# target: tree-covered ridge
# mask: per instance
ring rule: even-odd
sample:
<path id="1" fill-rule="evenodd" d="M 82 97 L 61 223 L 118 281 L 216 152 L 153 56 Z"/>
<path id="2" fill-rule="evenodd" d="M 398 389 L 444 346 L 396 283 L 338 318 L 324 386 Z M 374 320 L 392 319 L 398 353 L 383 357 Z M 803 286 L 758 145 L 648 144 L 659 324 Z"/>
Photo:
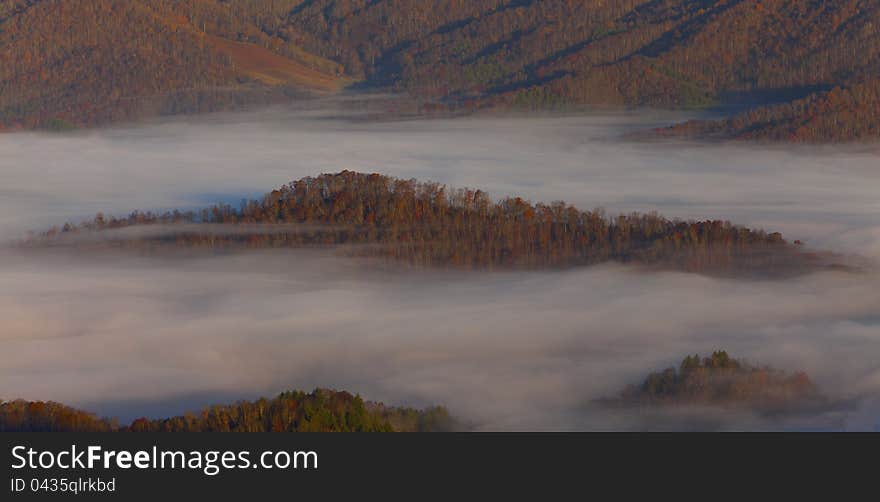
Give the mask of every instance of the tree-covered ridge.
<path id="1" fill-rule="evenodd" d="M 485 107 L 551 107 L 574 104 L 678 107 L 698 107 L 742 97 L 767 103 L 761 96 L 773 93 L 784 105 L 754 110 L 758 117 L 741 117 L 711 126 L 728 136 L 823 141 L 877 138 L 876 101 L 860 93 L 878 94 L 880 71 L 880 3 L 864 0 L 371 0 L 10 0 L 0 4 L 0 126 L 65 128 L 161 114 L 199 112 L 288 99 L 304 88 L 331 90 L 356 81 L 360 88 L 393 90 L 417 97 L 428 108 L 470 110 Z M 841 105 L 826 93 L 837 85 L 853 94 L 857 106 Z M 826 117 L 822 101 L 831 101 L 831 117 Z"/>
<path id="2" fill-rule="evenodd" d="M 680 104 L 697 96 L 686 96 L 696 90 L 714 98 L 722 91 L 791 88 L 838 81 L 842 75 L 864 72 L 877 60 L 876 21 L 880 12 L 876 3 L 857 0 L 832 0 L 820 2 L 781 0 L 634 0 L 616 1 L 526 0 L 317 0 L 299 3 L 298 7 L 276 17 L 275 24 L 293 26 L 313 37 L 303 42 L 310 50 L 341 62 L 352 73 L 363 72 L 368 79 L 390 80 L 397 87 L 448 96 L 457 93 L 478 95 L 541 86 L 563 99 L 606 103 L 612 99 L 630 104 Z"/>
<path id="3" fill-rule="evenodd" d="M 823 399 L 816 386 L 804 372 L 791 373 L 767 367 L 758 367 L 732 358 L 724 351 L 715 351 L 711 356 L 702 358 L 697 355 L 685 357 L 678 368 L 670 368 L 648 375 L 641 384 L 630 386 L 623 391 L 615 402 L 655 405 L 739 405 L 767 409 L 777 409 L 819 401 Z"/>
<path id="4" fill-rule="evenodd" d="M 715 121 L 691 121 L 659 131 L 660 135 L 708 137 L 712 138 L 781 141 L 813 143 L 836 141 L 869 140 L 880 137 L 880 79 L 875 78 L 852 86 L 839 87 L 787 103 L 759 107 L 726 119 Z"/>
<path id="5" fill-rule="evenodd" d="M 33 402 L 21 400 L 7 401 L 0 400 L 0 432 L 109 432 L 118 430 L 118 425 L 112 421 L 81 410 L 69 407 L 59 403 L 37 401 Z"/>
<path id="6" fill-rule="evenodd" d="M 563 267 L 589 265 L 612 261 L 715 274 L 785 275 L 823 267 L 824 258 L 804 251 L 799 243 L 789 244 L 780 234 L 748 229 L 721 221 L 673 221 L 654 214 L 633 214 L 608 217 L 602 210 L 582 211 L 563 202 L 543 204 L 510 197 L 493 202 L 484 190 L 451 189 L 436 183 L 423 183 L 380 175 L 345 171 L 300 179 L 267 194 L 263 199 L 244 202 L 237 208 L 221 204 L 196 212 L 172 212 L 161 214 L 135 212 L 124 218 L 99 216 L 78 226 L 69 223 L 26 241 L 25 246 L 68 245 L 90 247 L 101 246 L 154 249 L 163 247 L 240 248 L 283 248 L 317 246 L 340 246 L 357 255 L 383 257 L 422 266 L 495 267 Z"/>
<path id="7" fill-rule="evenodd" d="M 361 397 L 342 391 L 318 389 L 310 393 L 299 391 L 285 392 L 272 399 L 262 398 L 252 402 L 244 401 L 229 405 L 216 405 L 194 413 L 163 419 L 136 419 L 130 425 L 119 426 L 116 421 L 97 417 L 93 414 L 52 402 L 38 402 L 16 401 L 0 402 L 0 432 L 286 432 L 425 432 L 453 430 L 457 425 L 444 407 L 433 407 L 422 410 L 409 408 L 387 407 L 378 403 L 365 402 Z"/>
<path id="8" fill-rule="evenodd" d="M 341 68 L 331 61 L 311 55 L 289 42 L 257 36 L 260 31 L 245 19 L 236 19 L 222 3 L 211 0 L 6 0 L 0 6 L 0 127 L 63 128 L 94 125 L 161 114 L 205 112 L 226 109 L 249 103 L 270 103 L 309 92 L 335 90 Z"/>
<path id="9" fill-rule="evenodd" d="M 436 99 L 451 107 L 513 106 L 538 107 L 578 104 L 679 107 L 701 106 L 733 100 L 780 101 L 795 109 L 790 113 L 775 109 L 776 130 L 754 135 L 768 139 L 834 141 L 878 137 L 876 106 L 853 116 L 825 118 L 821 107 L 804 110 L 798 99 L 822 100 L 825 92 L 836 86 L 852 89 L 860 85 L 876 95 L 880 73 L 880 4 L 862 0 L 829 0 L 815 3 L 796 0 L 628 0 L 624 1 L 518 0 L 433 0 L 313 0 L 275 18 L 274 24 L 290 26 L 310 35 L 301 41 L 309 50 L 342 63 L 351 74 L 362 75 L 369 83 Z M 732 127 L 730 135 L 753 137 L 733 124 L 721 123 L 718 128 Z M 826 121 L 825 130 L 811 122 Z"/>

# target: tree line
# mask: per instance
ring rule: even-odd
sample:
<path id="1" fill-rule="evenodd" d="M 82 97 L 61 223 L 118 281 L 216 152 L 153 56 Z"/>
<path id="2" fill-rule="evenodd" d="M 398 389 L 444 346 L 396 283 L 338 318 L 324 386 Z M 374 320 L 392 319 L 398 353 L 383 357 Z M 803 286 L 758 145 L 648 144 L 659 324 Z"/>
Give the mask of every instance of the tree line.
<path id="1" fill-rule="evenodd" d="M 117 420 L 104 418 L 54 402 L 0 401 L 0 432 L 418 432 L 434 432 L 454 430 L 459 426 L 444 407 L 438 406 L 419 410 L 411 408 L 388 407 L 380 403 L 366 402 L 359 396 L 342 391 L 318 389 L 310 393 L 299 391 L 285 392 L 271 399 L 262 398 L 255 401 L 244 401 L 228 405 L 215 405 L 194 413 L 162 419 L 139 418 L 127 425 L 120 425 Z"/>
<path id="2" fill-rule="evenodd" d="M 563 202 L 535 204 L 515 196 L 493 202 L 484 190 L 452 189 L 442 184 L 345 171 L 300 179 L 269 193 L 259 200 L 242 201 L 238 208 L 222 203 L 198 211 L 157 213 L 136 211 L 123 218 L 101 215 L 80 224 L 67 223 L 25 241 L 24 246 L 125 247 L 139 249 L 188 248 L 228 249 L 262 248 L 333 247 L 358 256 L 385 258 L 422 266 L 450 266 L 470 268 L 536 268 L 581 266 L 609 262 L 617 262 L 703 273 L 777 275 L 797 273 L 825 266 L 825 257 L 804 251 L 799 243 L 788 243 L 780 234 L 750 229 L 719 220 L 693 221 L 671 220 L 654 213 L 607 216 L 603 210 L 583 211 Z"/>

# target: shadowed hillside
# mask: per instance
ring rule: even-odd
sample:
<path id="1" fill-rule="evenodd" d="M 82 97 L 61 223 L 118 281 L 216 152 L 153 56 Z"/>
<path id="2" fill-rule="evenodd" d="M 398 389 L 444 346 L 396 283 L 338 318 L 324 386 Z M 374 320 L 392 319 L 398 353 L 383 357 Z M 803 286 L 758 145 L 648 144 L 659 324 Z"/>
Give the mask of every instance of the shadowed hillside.
<path id="1" fill-rule="evenodd" d="M 127 1 L 11 0 L 0 7 L 0 125 L 63 128 L 159 114 L 200 112 L 289 99 L 306 90 L 332 91 L 357 81 L 360 88 L 390 90 L 415 96 L 428 109 L 472 110 L 487 107 L 552 108 L 575 105 L 649 106 L 689 108 L 732 102 L 775 106 L 714 124 L 687 127 L 691 133 L 729 137 L 814 141 L 838 141 L 878 137 L 876 98 L 880 68 L 880 4 L 861 0 L 627 0 L 623 1 L 521 0 L 138 0 Z M 838 86 L 851 95 L 846 103 L 827 91 Z"/>
<path id="2" fill-rule="evenodd" d="M 697 107 L 726 102 L 760 103 L 769 100 L 789 103 L 778 108 L 757 110 L 760 115 L 773 115 L 773 124 L 760 123 L 750 128 L 726 121 L 712 126 L 728 136 L 805 141 L 837 141 L 878 137 L 876 101 L 856 96 L 855 102 L 873 106 L 849 116 L 835 108 L 827 118 L 823 107 L 808 104 L 834 100 L 824 92 L 840 84 L 854 93 L 877 94 L 880 71 L 879 4 L 857 0 L 832 0 L 817 2 L 786 0 L 631 0 L 624 1 L 438 0 L 429 3 L 418 0 L 317 0 L 303 3 L 278 21 L 313 35 L 302 43 L 311 50 L 341 62 L 353 74 L 362 74 L 370 82 L 419 95 L 433 97 L 452 107 L 519 106 L 532 108 L 578 104 L 678 107 Z"/>
<path id="3" fill-rule="evenodd" d="M 880 137 L 880 79 L 873 79 L 853 86 L 838 87 L 826 92 L 818 93 L 787 103 L 759 107 L 727 119 L 715 121 L 692 121 L 658 131 L 659 135 L 702 137 L 729 139 L 802 142 L 815 143 L 834 141 L 869 140 Z"/>

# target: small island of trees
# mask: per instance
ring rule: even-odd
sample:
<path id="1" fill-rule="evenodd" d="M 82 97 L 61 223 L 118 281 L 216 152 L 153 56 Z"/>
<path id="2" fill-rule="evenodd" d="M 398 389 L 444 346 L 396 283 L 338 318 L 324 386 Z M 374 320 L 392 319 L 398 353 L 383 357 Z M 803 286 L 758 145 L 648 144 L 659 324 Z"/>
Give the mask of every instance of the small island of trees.
<path id="1" fill-rule="evenodd" d="M 671 367 L 648 375 L 641 384 L 629 386 L 621 392 L 618 398 L 604 401 L 616 404 L 660 405 L 700 405 L 743 406 L 766 410 L 780 410 L 820 402 L 824 399 L 813 382 L 806 373 L 798 372 L 791 373 L 767 367 L 758 367 L 730 357 L 726 351 L 715 351 L 710 356 L 702 358 L 698 355 L 688 356 L 683 359 L 678 368 Z"/>
<path id="2" fill-rule="evenodd" d="M 612 262 L 719 275 L 747 274 L 769 276 L 789 275 L 828 267 L 827 256 L 805 251 L 799 243 L 788 243 L 780 234 L 751 229 L 718 220 L 693 221 L 671 220 L 654 213 L 608 216 L 602 210 L 582 211 L 564 202 L 532 203 L 519 197 L 509 197 L 493 202 L 484 190 L 452 189 L 442 184 L 347 171 L 300 179 L 267 194 L 260 200 L 243 201 L 238 209 L 223 203 L 199 211 L 155 213 L 137 211 L 120 218 L 98 214 L 92 221 L 55 228 L 23 243 L 30 247 L 68 245 L 91 249 L 96 246 L 154 250 L 163 248 L 242 249 L 269 248 L 336 247 L 354 255 L 386 258 L 419 266 L 450 266 L 472 268 L 536 268 L 581 266 Z"/>

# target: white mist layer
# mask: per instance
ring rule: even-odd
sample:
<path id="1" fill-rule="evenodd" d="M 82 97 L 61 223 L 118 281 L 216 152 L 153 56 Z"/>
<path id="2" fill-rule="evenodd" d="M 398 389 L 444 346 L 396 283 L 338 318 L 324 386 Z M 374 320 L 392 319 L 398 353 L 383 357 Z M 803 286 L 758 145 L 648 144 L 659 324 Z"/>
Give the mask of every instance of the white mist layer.
<path id="1" fill-rule="evenodd" d="M 550 273 L 443 274 L 429 271 L 392 270 L 367 262 L 312 252 L 277 252 L 205 258 L 147 259 L 120 254 L 85 257 L 54 252 L 29 255 L 6 251 L 0 257 L 0 342 L 0 398 L 52 399 L 128 418 L 141 414 L 159 416 L 218 401 L 251 398 L 292 388 L 338 387 L 393 404 L 446 404 L 455 414 L 484 429 L 739 428 L 874 427 L 880 383 L 880 281 L 875 273 L 824 273 L 778 282 L 721 280 L 679 273 L 647 273 L 611 266 Z M 880 257 L 880 164 L 871 148 L 800 148 L 624 142 L 614 139 L 622 131 L 664 118 L 638 116 L 490 119 L 365 123 L 308 119 L 277 111 L 61 136 L 30 134 L 0 135 L 0 240 L 96 213 L 127 214 L 130 210 L 191 207 L 258 194 L 299 177 L 350 169 L 486 189 L 495 197 L 518 194 L 535 201 L 565 200 L 585 209 L 603 206 L 610 212 L 657 210 L 668 217 L 724 219 L 785 234 L 817 248 Z M 702 413 L 659 417 L 604 410 L 590 402 L 694 353 L 722 349 L 757 363 L 807 371 L 832 398 L 860 400 L 857 410 L 831 410 L 818 416 L 772 421 L 748 415 Z"/>

